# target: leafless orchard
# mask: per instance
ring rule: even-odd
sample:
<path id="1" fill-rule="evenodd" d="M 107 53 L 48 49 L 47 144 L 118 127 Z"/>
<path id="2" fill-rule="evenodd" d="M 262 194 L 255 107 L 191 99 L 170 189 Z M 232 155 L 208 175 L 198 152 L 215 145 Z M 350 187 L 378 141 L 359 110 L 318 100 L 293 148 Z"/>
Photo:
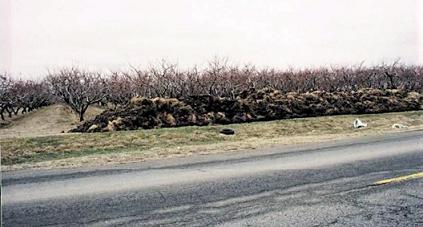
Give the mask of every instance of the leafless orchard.
<path id="1" fill-rule="evenodd" d="M 103 74 L 83 70 L 75 67 L 62 69 L 54 72 L 50 72 L 42 82 L 15 80 L 5 73 L 0 76 L 0 113 L 3 120 L 6 112 L 9 117 L 20 112 L 24 113 L 49 104 L 53 102 L 63 102 L 70 106 L 79 116 L 80 121 L 84 121 L 84 114 L 89 106 L 95 104 L 106 104 L 113 108 L 126 104 L 133 96 L 173 98 L 182 99 L 198 95 L 207 95 L 231 98 L 235 98 L 243 91 L 253 89 L 261 89 L 267 87 L 279 90 L 286 93 L 293 91 L 301 93 L 310 92 L 318 90 L 330 92 L 339 91 L 356 91 L 362 88 L 391 89 L 398 89 L 406 91 L 412 91 L 423 92 L 423 66 L 416 66 L 402 65 L 396 62 L 392 64 L 385 64 L 369 67 L 360 66 L 350 67 L 334 67 L 296 70 L 292 69 L 282 70 L 271 68 L 258 68 L 252 65 L 236 66 L 231 65 L 225 60 L 216 58 L 211 61 L 205 69 L 192 68 L 188 69 L 180 69 L 177 65 L 165 61 L 145 69 L 133 67 L 127 71 L 115 71 Z"/>
<path id="2" fill-rule="evenodd" d="M 5 120 L 5 114 L 11 119 L 12 115 L 16 115 L 19 113 L 23 114 L 34 110 L 40 107 L 48 105 L 51 103 L 52 98 L 50 94 L 49 89 L 45 82 L 39 82 L 28 80 L 14 80 L 7 74 L 5 73 L 0 75 L 0 116 L 2 120 Z"/>

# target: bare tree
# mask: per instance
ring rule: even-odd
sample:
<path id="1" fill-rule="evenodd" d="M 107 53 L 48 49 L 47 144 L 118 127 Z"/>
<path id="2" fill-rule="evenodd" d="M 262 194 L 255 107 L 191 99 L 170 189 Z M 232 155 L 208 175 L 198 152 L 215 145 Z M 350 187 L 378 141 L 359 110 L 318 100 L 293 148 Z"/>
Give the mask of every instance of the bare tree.
<path id="1" fill-rule="evenodd" d="M 10 89 L 12 82 L 10 78 L 7 74 L 8 73 L 3 73 L 5 74 L 0 74 L 0 116 L 2 120 L 5 120 L 4 113 L 9 107 L 11 101 L 10 90 Z"/>
<path id="2" fill-rule="evenodd" d="M 152 82 L 151 86 L 155 96 L 160 97 L 175 97 L 176 93 L 175 88 L 176 81 L 183 78 L 177 78 L 178 71 L 177 66 L 178 65 L 169 63 L 162 59 L 160 66 L 151 66 L 147 74 L 152 78 Z"/>
<path id="3" fill-rule="evenodd" d="M 221 92 L 222 84 L 228 82 L 224 80 L 225 75 L 228 71 L 228 60 L 215 57 L 213 60 L 208 63 L 208 66 L 206 70 L 202 73 L 201 78 L 198 78 L 197 82 L 201 88 L 202 88 L 204 93 L 209 95 L 216 96 L 217 96 L 223 92 Z"/>
<path id="4" fill-rule="evenodd" d="M 105 82 L 106 88 L 106 99 L 109 103 L 113 104 L 115 108 L 120 105 L 126 104 L 132 97 L 136 96 L 136 90 L 133 78 L 129 74 L 125 72 L 121 73 L 117 72 L 113 72 L 106 80 L 105 78 L 106 84 Z"/>
<path id="5" fill-rule="evenodd" d="M 0 116 L 2 120 L 5 120 L 4 113 L 7 112 L 9 117 L 12 117 L 12 114 L 17 115 L 20 110 L 22 114 L 47 105 L 51 103 L 51 97 L 48 88 L 45 83 L 28 80 L 14 80 L 5 73 L 0 75 Z"/>
<path id="6" fill-rule="evenodd" d="M 27 112 L 29 112 L 35 109 L 51 104 L 51 102 L 52 98 L 48 87 L 46 83 L 44 82 L 26 81 L 24 85 L 24 89 L 23 92 L 27 94 L 26 95 L 22 96 L 20 100 L 19 100 L 21 107 L 22 111 L 21 113 L 23 114 Z"/>
<path id="7" fill-rule="evenodd" d="M 98 103 L 106 98 L 106 90 L 105 81 L 101 75 L 102 74 L 84 71 L 76 68 L 66 68 L 68 69 L 63 69 L 56 73 L 49 73 L 47 81 L 54 95 L 55 95 L 62 101 L 71 107 L 79 116 L 80 121 L 84 121 L 84 115 L 89 106 L 95 103 Z"/>

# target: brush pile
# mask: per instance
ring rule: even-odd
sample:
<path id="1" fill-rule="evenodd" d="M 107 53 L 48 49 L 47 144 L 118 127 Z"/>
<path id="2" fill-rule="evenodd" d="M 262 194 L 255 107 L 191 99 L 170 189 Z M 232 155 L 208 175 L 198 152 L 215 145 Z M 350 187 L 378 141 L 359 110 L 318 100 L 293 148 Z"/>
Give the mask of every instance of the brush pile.
<path id="1" fill-rule="evenodd" d="M 225 124 L 295 118 L 345 114 L 362 114 L 416 110 L 420 109 L 423 103 L 423 96 L 416 92 L 408 92 L 395 90 L 361 89 L 357 91 L 345 92 L 331 92 L 317 91 L 309 93 L 298 93 L 294 92 L 286 93 L 272 89 L 267 88 L 260 90 L 251 89 L 241 92 L 235 99 L 215 97 L 209 95 L 191 96 L 180 100 L 160 98 L 149 99 L 141 97 L 135 97 L 126 105 L 113 110 L 106 110 L 92 120 L 86 121 L 70 132 L 100 132 L 126 130 L 147 129 L 166 127 L 190 126 L 194 125 L 201 126 L 212 124 Z"/>

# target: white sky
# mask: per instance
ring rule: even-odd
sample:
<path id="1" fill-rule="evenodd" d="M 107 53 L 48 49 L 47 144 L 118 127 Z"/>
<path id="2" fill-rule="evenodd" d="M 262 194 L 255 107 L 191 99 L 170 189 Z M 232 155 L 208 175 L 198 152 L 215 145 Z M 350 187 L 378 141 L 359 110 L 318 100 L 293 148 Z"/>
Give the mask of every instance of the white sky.
<path id="1" fill-rule="evenodd" d="M 233 63 L 251 63 L 259 66 L 286 67 L 308 67 L 324 65 L 345 65 L 356 64 L 364 61 L 368 64 L 387 62 L 400 58 L 404 63 L 419 64 L 423 63 L 423 42 L 418 39 L 423 37 L 423 4 L 416 0 L 236 0 L 73 0 L 0 0 L 0 71 L 7 71 L 18 77 L 31 78 L 43 76 L 47 68 L 53 69 L 59 67 L 76 65 L 97 70 L 125 68 L 129 65 L 146 66 L 164 58 L 185 67 L 204 64 L 215 56 L 226 57 Z"/>

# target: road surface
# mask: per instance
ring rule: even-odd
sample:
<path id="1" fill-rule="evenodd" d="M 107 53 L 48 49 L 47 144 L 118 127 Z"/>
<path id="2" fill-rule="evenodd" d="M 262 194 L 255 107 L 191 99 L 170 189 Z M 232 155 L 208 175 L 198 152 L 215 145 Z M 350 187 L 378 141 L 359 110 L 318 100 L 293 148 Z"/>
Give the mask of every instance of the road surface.
<path id="1" fill-rule="evenodd" d="M 27 225 L 31 226 L 52 225 L 79 226 L 83 225 L 100 226 L 137 226 L 141 225 L 198 226 L 213 225 L 230 226 L 423 226 L 423 130 L 386 136 L 324 144 L 302 146 L 278 147 L 256 151 L 204 156 L 139 163 L 104 168 L 38 171 L 3 172 L 2 204 L 3 208 L 2 219 L 4 226 Z"/>

